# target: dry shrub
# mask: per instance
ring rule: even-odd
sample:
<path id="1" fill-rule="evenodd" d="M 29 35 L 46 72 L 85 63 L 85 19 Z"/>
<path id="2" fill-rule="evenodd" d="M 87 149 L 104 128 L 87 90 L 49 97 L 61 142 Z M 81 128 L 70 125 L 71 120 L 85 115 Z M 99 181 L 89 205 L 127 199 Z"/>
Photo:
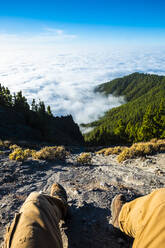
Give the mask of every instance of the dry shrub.
<path id="1" fill-rule="evenodd" d="M 26 149 L 24 150 L 16 145 L 14 145 L 10 148 L 15 150 L 11 153 L 10 152 L 9 158 L 10 160 L 23 161 L 30 157 L 31 157 L 34 159 L 52 160 L 64 160 L 68 153 L 63 146 L 57 146 L 49 147 L 45 147 L 38 151 L 29 149 Z"/>
<path id="2" fill-rule="evenodd" d="M 117 159 L 119 163 L 124 161 L 125 160 L 133 157 L 132 149 L 131 151 L 130 148 L 125 148 L 117 157 Z"/>
<path id="3" fill-rule="evenodd" d="M 1 139 L 0 141 L 0 147 L 3 147 L 4 145 L 3 141 Z"/>
<path id="4" fill-rule="evenodd" d="M 104 148 L 100 150 L 94 153 L 98 154 L 103 154 L 104 156 L 104 154 L 107 149 L 108 148 Z"/>
<path id="5" fill-rule="evenodd" d="M 146 143 L 144 142 L 140 142 L 142 143 L 137 143 L 132 145 L 130 148 L 130 150 L 132 150 L 134 155 L 137 156 L 141 156 L 145 155 L 150 154 L 153 152 L 153 145 L 151 143 L 147 142 Z"/>
<path id="6" fill-rule="evenodd" d="M 114 154 L 120 154 L 125 148 L 126 147 L 118 146 L 117 147 L 109 148 L 105 151 L 104 155 L 106 156 Z"/>
<path id="7" fill-rule="evenodd" d="M 153 154 L 157 152 L 160 152 L 165 151 L 165 140 L 161 140 L 153 139 L 151 141 L 147 142 L 142 142 L 133 144 L 130 148 L 126 148 L 119 154 L 117 158 L 118 162 L 121 162 L 127 159 L 135 158 L 138 157 Z"/>
<path id="8" fill-rule="evenodd" d="M 24 152 L 24 156 L 28 158 L 29 157 L 33 157 L 35 155 L 36 151 L 36 150 L 29 149 L 25 149 Z"/>
<path id="9" fill-rule="evenodd" d="M 45 147 L 33 154 L 33 158 L 35 159 L 52 160 L 64 160 L 69 153 L 67 152 L 63 146 L 54 146 L 50 147 Z"/>
<path id="10" fill-rule="evenodd" d="M 107 148 L 104 153 L 105 156 L 108 156 L 113 154 L 113 149 L 115 148 Z"/>
<path id="11" fill-rule="evenodd" d="M 9 148 L 10 144 L 11 146 L 11 141 L 7 140 L 4 141 L 0 140 L 0 147 Z"/>
<path id="12" fill-rule="evenodd" d="M 9 154 L 9 158 L 10 160 L 23 161 L 25 159 L 23 150 L 20 148 L 16 148 L 13 152 Z"/>
<path id="13" fill-rule="evenodd" d="M 21 147 L 15 144 L 12 145 L 11 146 L 10 144 L 9 149 L 14 150 L 18 148 L 22 148 Z"/>
<path id="14" fill-rule="evenodd" d="M 82 165 L 89 164 L 91 163 L 92 156 L 91 158 L 91 153 L 81 153 L 77 158 L 77 163 L 80 164 L 84 164 Z"/>
<path id="15" fill-rule="evenodd" d="M 101 151 L 96 152 L 96 154 L 102 154 L 106 156 L 112 155 L 115 154 L 119 154 L 127 147 L 121 146 L 117 146 L 115 147 L 106 148 L 99 150 Z"/>
<path id="16" fill-rule="evenodd" d="M 6 141 L 3 141 L 4 145 L 4 147 L 9 148 L 9 147 L 12 143 L 12 142 L 8 140 L 4 140 Z"/>
<path id="17" fill-rule="evenodd" d="M 152 143 L 157 143 L 158 139 L 156 138 L 154 138 L 149 141 Z"/>
<path id="18" fill-rule="evenodd" d="M 9 158 L 10 160 L 23 161 L 30 157 L 34 156 L 32 155 L 37 151 L 28 149 L 23 150 L 22 148 L 15 148 L 13 152 L 9 154 Z"/>
<path id="19" fill-rule="evenodd" d="M 165 139 L 161 140 L 158 140 L 157 142 L 157 146 L 158 146 L 160 151 L 165 151 Z"/>

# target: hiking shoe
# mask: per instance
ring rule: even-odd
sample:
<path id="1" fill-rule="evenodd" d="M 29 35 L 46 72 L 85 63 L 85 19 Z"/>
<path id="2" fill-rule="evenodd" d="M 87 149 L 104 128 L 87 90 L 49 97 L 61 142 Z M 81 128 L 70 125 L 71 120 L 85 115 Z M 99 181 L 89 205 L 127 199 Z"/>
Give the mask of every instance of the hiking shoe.
<path id="1" fill-rule="evenodd" d="M 67 205 L 68 207 L 67 200 L 67 194 L 65 190 L 62 185 L 58 184 L 59 183 L 54 183 L 51 188 L 50 196 L 54 197 L 59 200 L 60 207 L 62 208 L 63 216 L 65 218 L 67 211 Z"/>
<path id="2" fill-rule="evenodd" d="M 60 198 L 61 198 L 67 202 L 67 194 L 65 190 L 62 185 L 58 184 L 59 183 L 54 183 L 51 188 L 51 192 L 50 195 L 52 196 L 56 196 Z"/>
<path id="3" fill-rule="evenodd" d="M 120 194 L 118 195 L 116 195 L 113 199 L 111 205 L 111 214 L 110 225 L 111 223 L 114 227 L 119 228 L 119 224 L 118 219 L 122 206 L 125 204 L 126 200 L 124 196 L 125 195 Z"/>

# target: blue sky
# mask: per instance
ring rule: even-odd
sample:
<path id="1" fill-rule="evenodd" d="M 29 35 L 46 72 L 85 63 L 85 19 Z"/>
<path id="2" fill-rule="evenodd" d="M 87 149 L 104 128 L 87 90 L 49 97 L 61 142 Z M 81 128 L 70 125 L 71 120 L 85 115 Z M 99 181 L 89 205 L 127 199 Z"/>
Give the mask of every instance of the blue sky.
<path id="1" fill-rule="evenodd" d="M 44 100 L 47 105 L 50 105 L 55 115 L 60 115 L 71 114 L 78 123 L 94 121 L 107 110 L 112 107 L 117 106 L 121 103 L 121 99 L 111 97 L 109 98 L 98 96 L 93 92 L 94 87 L 109 80 L 136 72 L 152 73 L 165 75 L 165 0 L 83 0 L 0 0 L 0 81 L 13 92 L 22 91 L 30 103 L 32 98 Z"/>
<path id="2" fill-rule="evenodd" d="M 1 1 L 0 6 L 0 16 L 4 17 L 23 18 L 31 19 L 41 21 L 47 21 L 63 23 L 76 24 L 102 25 L 124 27 L 150 27 L 165 28 L 165 20 L 164 16 L 165 6 L 165 0 L 133 0 L 135 1 L 129 0 L 78 0 L 31 0 L 27 1 L 9 0 Z"/>
<path id="3" fill-rule="evenodd" d="M 27 32 L 31 33 L 42 30 L 46 27 L 62 30 L 71 34 L 77 35 L 82 39 L 89 39 L 96 38 L 104 40 L 109 39 L 116 41 L 131 39 L 142 41 L 151 40 L 156 43 L 163 43 L 165 40 L 165 0 L 93 0 L 31 0 L 27 1 L 17 0 L 7 0 L 5 1 L 1 1 L 0 6 L 0 32 Z"/>

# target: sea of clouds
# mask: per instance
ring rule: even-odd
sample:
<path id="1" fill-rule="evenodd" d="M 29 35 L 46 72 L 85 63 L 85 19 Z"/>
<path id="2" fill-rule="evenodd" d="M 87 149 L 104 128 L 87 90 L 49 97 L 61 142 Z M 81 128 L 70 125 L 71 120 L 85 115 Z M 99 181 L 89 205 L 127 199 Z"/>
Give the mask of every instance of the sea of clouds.
<path id="1" fill-rule="evenodd" d="M 1 46 L 0 49 L 0 83 L 8 87 L 12 92 L 16 92 L 22 90 L 30 104 L 33 98 L 43 100 L 46 105 L 50 105 L 54 115 L 62 115 L 71 114 L 77 123 L 87 123 L 93 121 L 102 116 L 104 112 L 113 107 L 118 106 L 123 102 L 123 98 L 117 98 L 112 96 L 106 97 L 93 92 L 94 88 L 98 85 L 113 79 L 119 77 L 135 72 L 155 73 L 156 74 L 165 75 L 165 48 L 139 47 L 130 48 L 124 46 L 120 48 L 116 46 L 110 47 L 86 48 L 80 47 L 75 49 L 70 47 L 66 48 L 53 46 L 42 46 L 38 47 L 28 46 L 27 49 L 16 46 L 12 47 L 10 43 L 10 48 Z"/>

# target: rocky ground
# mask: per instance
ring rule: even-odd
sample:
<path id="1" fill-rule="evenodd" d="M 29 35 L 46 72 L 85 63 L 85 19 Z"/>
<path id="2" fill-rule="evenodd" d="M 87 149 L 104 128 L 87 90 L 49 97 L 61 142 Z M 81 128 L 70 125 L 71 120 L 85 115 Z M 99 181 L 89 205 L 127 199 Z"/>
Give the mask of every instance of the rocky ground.
<path id="1" fill-rule="evenodd" d="M 72 154 L 67 158 L 66 162 L 49 162 L 45 161 L 29 160 L 22 162 L 9 161 L 7 156 L 9 152 L 6 149 L 5 154 L 0 155 L 0 243 L 2 244 L 5 227 L 12 219 L 16 211 L 18 211 L 21 205 L 30 192 L 35 191 L 43 191 L 49 193 L 52 183 L 57 182 L 61 183 L 65 188 L 68 194 L 69 200 L 69 215 L 67 221 L 62 226 L 68 238 L 70 248 L 94 248 L 108 248 L 131 247 L 132 240 L 123 235 L 120 231 L 114 229 L 109 223 L 109 219 L 111 214 L 109 209 L 112 198 L 117 194 L 124 193 L 129 201 L 135 197 L 149 193 L 156 188 L 165 187 L 165 154 L 159 154 L 142 158 L 128 160 L 121 164 L 118 163 L 115 155 L 105 157 L 101 155 L 93 155 L 91 165 L 85 166 L 76 165 L 76 158 L 77 154 Z"/>

